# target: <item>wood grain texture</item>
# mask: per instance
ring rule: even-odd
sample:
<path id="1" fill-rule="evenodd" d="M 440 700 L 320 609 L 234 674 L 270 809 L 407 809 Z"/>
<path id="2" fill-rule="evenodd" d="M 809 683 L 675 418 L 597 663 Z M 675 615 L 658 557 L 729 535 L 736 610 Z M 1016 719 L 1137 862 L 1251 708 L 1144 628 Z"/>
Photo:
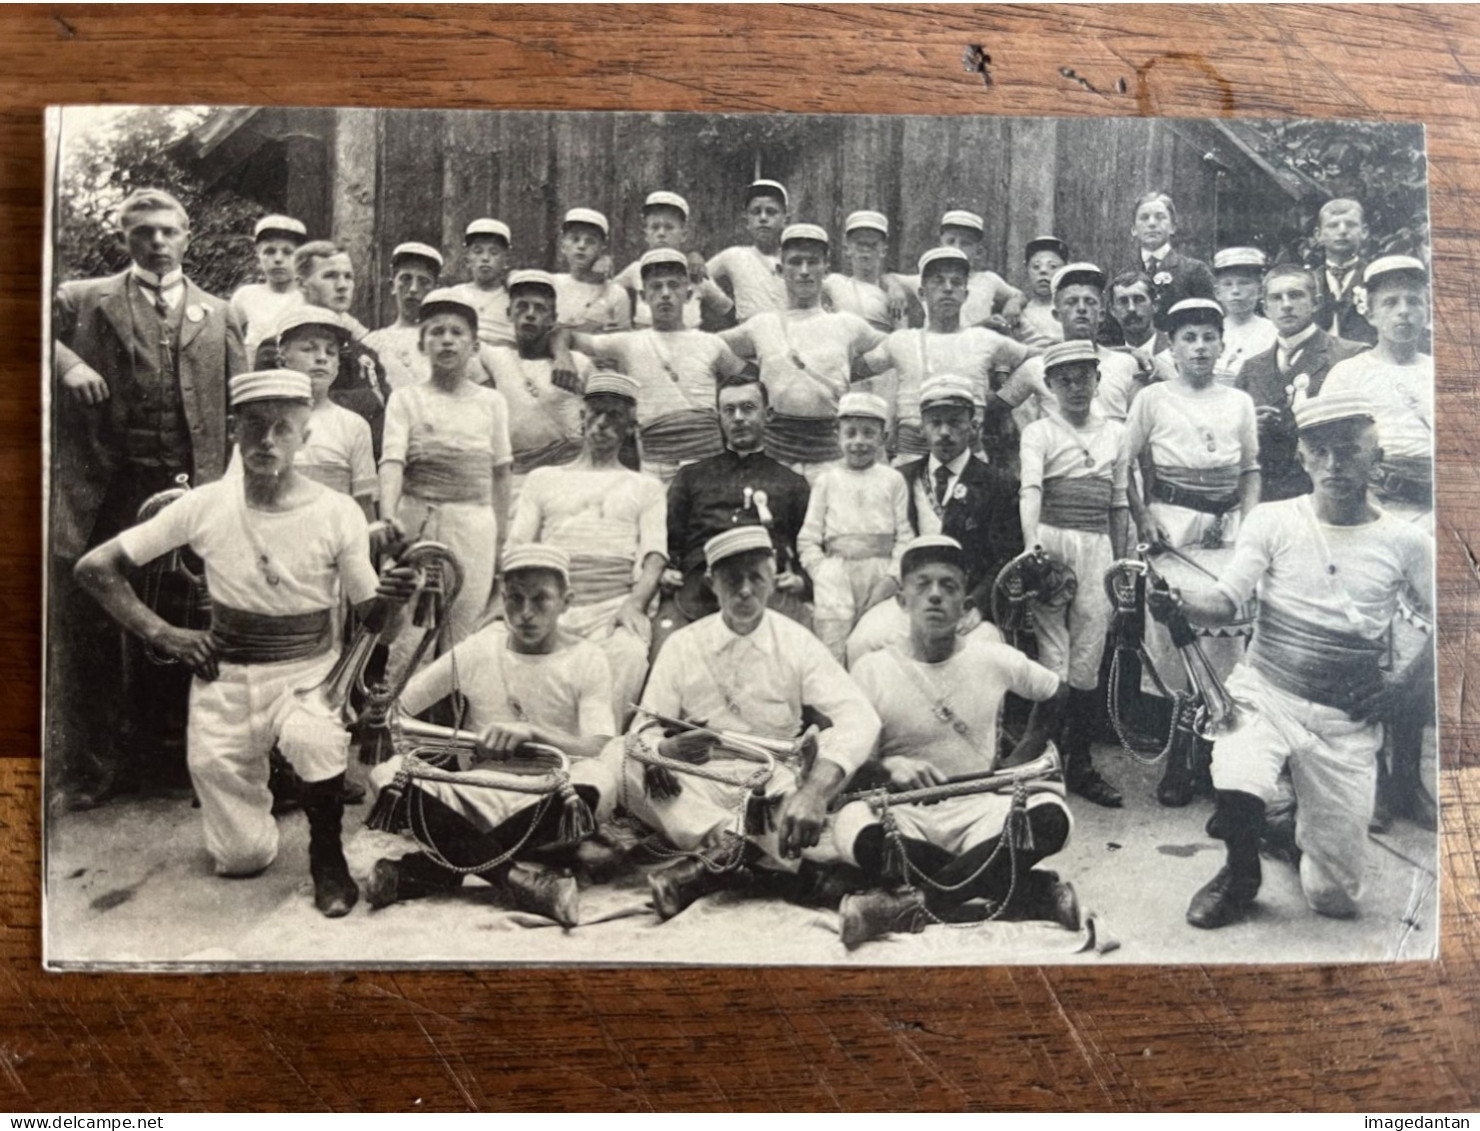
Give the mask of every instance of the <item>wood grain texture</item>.
<path id="1" fill-rule="evenodd" d="M 1468 679 L 1471 633 L 1480 630 L 1480 468 L 1474 376 L 1480 368 L 1476 310 L 1480 15 L 1474 8 L 716 8 L 106 9 L 64 5 L 0 11 L 0 368 L 9 395 L 0 400 L 0 698 L 0 792 L 0 1107 L 45 1110 L 227 1108 L 846 1108 L 1185 1108 L 1470 1109 L 1480 1104 L 1480 898 L 1474 857 L 1480 841 L 1480 748 Z M 39 356 L 43 106 L 71 101 L 973 114 L 1332 116 L 1416 120 L 1428 124 L 1436 274 L 1439 391 L 1441 664 L 1444 938 L 1440 962 L 1399 967 L 874 971 L 566 971 L 208 977 L 45 976 L 39 970 L 38 688 L 40 561 Z M 991 85 L 961 64 L 969 44 L 990 54 Z"/>

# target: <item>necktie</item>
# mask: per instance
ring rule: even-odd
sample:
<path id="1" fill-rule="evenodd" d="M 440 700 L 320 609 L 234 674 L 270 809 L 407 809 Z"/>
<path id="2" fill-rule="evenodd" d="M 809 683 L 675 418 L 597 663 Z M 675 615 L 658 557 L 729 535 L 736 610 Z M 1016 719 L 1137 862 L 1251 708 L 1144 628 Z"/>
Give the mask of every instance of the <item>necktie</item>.
<path id="1" fill-rule="evenodd" d="M 168 318 L 170 313 L 170 307 L 164 296 L 163 288 L 139 279 L 139 284 L 151 298 L 153 305 L 161 318 Z"/>
<path id="2" fill-rule="evenodd" d="M 937 503 L 943 506 L 945 502 L 951 474 L 950 468 L 942 463 L 934 472 L 934 484 L 935 496 Z"/>

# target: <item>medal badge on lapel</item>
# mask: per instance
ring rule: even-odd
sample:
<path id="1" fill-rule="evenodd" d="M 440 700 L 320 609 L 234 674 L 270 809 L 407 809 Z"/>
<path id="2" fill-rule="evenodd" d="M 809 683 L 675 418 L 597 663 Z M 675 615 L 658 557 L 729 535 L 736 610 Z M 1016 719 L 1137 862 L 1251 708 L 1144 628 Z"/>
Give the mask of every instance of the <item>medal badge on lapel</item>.
<path id="1" fill-rule="evenodd" d="M 1153 278 L 1154 285 L 1159 288 L 1169 286 L 1173 281 L 1173 276 L 1168 272 L 1164 270 L 1157 272 Z"/>
<path id="2" fill-rule="evenodd" d="M 968 490 L 967 486 L 963 483 L 958 482 L 955 486 L 951 493 L 951 499 L 958 501 L 964 501 L 967 496 Z"/>
<path id="3" fill-rule="evenodd" d="M 206 316 L 207 312 L 200 304 L 190 304 L 186 309 L 185 313 L 186 319 L 192 323 L 200 323 Z"/>

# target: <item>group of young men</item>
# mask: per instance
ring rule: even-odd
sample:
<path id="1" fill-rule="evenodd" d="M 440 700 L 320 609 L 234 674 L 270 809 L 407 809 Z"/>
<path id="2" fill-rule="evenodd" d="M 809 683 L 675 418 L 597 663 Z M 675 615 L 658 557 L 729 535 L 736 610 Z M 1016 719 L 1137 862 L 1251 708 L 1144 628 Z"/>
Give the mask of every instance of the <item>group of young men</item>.
<path id="1" fill-rule="evenodd" d="M 133 263 L 119 277 L 62 284 L 55 299 L 52 632 L 63 656 L 53 680 L 54 742 L 105 733 L 157 762 L 184 685 L 131 677 L 113 714 L 89 679 L 107 639 L 90 602 L 190 675 L 186 747 L 209 852 L 222 876 L 261 872 L 277 850 L 269 754 L 293 765 L 310 827 L 315 904 L 328 917 L 450 891 L 477 874 L 518 907 L 578 926 L 580 886 L 644 865 L 656 913 L 667 920 L 710 892 L 741 887 L 838 909 L 846 945 L 931 923 L 1026 917 L 1080 926 L 1074 888 L 1040 865 L 1068 842 L 1069 795 L 1112 808 L 1124 800 L 1091 759 L 1105 704 L 1106 570 L 1138 541 L 1191 558 L 1221 545 L 1217 583 L 1153 593 L 1157 619 L 1225 624 L 1257 597 L 1251 644 L 1226 682 L 1254 718 L 1212 749 L 1213 835 L 1228 842 L 1228 865 L 1191 900 L 1189 923 L 1213 928 L 1240 918 L 1256 899 L 1265 813 L 1293 789 L 1303 889 L 1320 914 L 1355 915 L 1380 768 L 1388 807 L 1423 824 L 1435 819 L 1417 774 L 1421 729 L 1394 723 L 1432 681 L 1430 648 L 1399 667 L 1383 664 L 1394 618 L 1432 609 L 1432 378 L 1425 265 L 1402 255 L 1363 262 L 1361 205 L 1333 200 L 1320 214 L 1321 267 L 1269 265 L 1257 248 L 1224 248 L 1209 266 L 1173 250 L 1175 206 L 1151 192 L 1133 207 L 1134 268 L 1112 275 L 1049 235 L 1027 244 L 1023 291 L 983 263 L 983 218 L 953 209 L 912 276 L 888 273 L 890 221 L 873 210 L 849 215 L 839 249 L 824 227 L 794 222 L 785 186 L 759 179 L 744 191 L 746 242 L 705 257 L 689 246 L 687 201 L 665 190 L 645 200 L 643 256 L 614 272 L 606 216 L 583 206 L 564 214 L 560 273 L 510 268 L 533 255 L 494 217 L 468 224 L 457 286 L 440 249 L 404 242 L 390 256 L 395 322 L 370 332 L 350 315 L 357 280 L 349 255 L 288 216 L 266 216 L 254 231 L 263 278 L 221 302 L 182 277 L 190 218 L 168 192 L 136 191 L 119 214 Z M 453 765 L 404 750 L 372 773 L 377 821 L 416 843 L 352 878 L 340 846 L 351 735 L 302 693 L 328 676 L 356 624 L 387 642 L 396 718 L 440 711 L 477 739 Z M 200 557 L 195 607 L 209 603 L 209 624 L 175 623 L 145 601 L 144 566 L 182 550 Z M 1008 644 L 992 622 L 1030 559 L 1079 582 L 1027 593 L 1036 658 Z M 431 538 L 453 554 L 462 587 L 438 607 L 400 551 Z M 552 751 L 562 768 L 539 787 L 515 781 L 521 760 Z M 192 488 L 136 526 L 140 504 L 184 475 Z M 435 649 L 416 648 L 431 610 L 441 612 Z"/>

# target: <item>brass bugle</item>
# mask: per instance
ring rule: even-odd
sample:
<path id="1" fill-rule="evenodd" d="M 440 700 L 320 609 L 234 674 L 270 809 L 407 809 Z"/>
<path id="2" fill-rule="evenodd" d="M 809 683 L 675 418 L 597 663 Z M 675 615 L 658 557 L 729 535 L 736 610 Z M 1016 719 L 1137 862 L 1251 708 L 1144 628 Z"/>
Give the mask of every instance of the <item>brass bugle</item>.
<path id="1" fill-rule="evenodd" d="M 794 758 L 801 755 L 804 737 L 792 740 L 778 739 L 698 725 L 690 721 L 668 716 L 634 705 L 636 711 L 668 727 L 709 735 L 728 747 L 735 748 L 749 747 L 766 751 L 775 757 Z"/>
<path id="2" fill-rule="evenodd" d="M 471 770 L 486 768 L 493 771 L 520 774 L 541 774 L 568 769 L 569 757 L 553 746 L 539 743 L 526 743 L 510 754 L 492 751 L 482 743 L 477 733 L 403 716 L 399 710 L 392 709 L 388 721 L 393 743 L 400 754 L 413 754 L 424 760 L 430 757 L 451 756 L 458 759 L 459 765 L 468 765 L 469 759 L 463 756 L 476 755 L 477 764 L 467 766 Z"/>
<path id="3" fill-rule="evenodd" d="M 952 797 L 997 791 L 1015 786 L 1019 782 L 1034 781 L 1062 774 L 1062 761 L 1056 749 L 1050 746 L 1038 757 L 1021 765 L 974 774 L 961 775 L 939 785 L 887 793 L 886 800 L 889 805 L 932 802 Z M 879 790 L 864 790 L 840 795 L 830 807 L 836 809 L 854 801 L 879 802 Z"/>

